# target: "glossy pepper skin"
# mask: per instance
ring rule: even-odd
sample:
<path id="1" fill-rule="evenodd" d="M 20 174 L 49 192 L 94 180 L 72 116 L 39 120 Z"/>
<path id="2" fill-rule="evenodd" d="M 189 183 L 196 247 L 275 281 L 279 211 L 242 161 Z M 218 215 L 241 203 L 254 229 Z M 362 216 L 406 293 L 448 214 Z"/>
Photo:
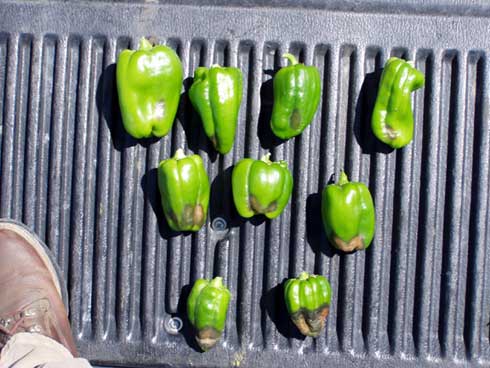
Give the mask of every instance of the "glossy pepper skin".
<path id="1" fill-rule="evenodd" d="M 116 73 L 119 101 L 123 124 L 127 132 L 135 138 L 161 137 L 167 134 L 171 128 L 178 108 L 183 78 L 183 69 L 179 57 L 171 48 L 163 45 L 152 46 L 148 40 L 142 37 L 138 50 L 125 50 L 120 53 L 117 62 Z"/>
<path id="2" fill-rule="evenodd" d="M 221 67 L 218 65 L 214 65 L 210 68 L 202 67 L 197 68 L 194 74 L 194 81 L 189 91 L 189 97 L 196 111 L 200 114 L 206 135 L 212 142 L 216 150 L 222 154 L 228 153 L 231 149 L 234 142 L 237 123 L 240 106 L 242 99 L 242 74 L 239 68 L 231 67 Z"/>
<path id="3" fill-rule="evenodd" d="M 374 236 L 375 228 L 375 212 L 372 197 L 370 191 L 363 183 L 349 182 L 347 175 L 342 171 L 338 183 L 327 185 L 324 190 L 322 196 L 322 217 L 327 236 L 332 245 L 345 252 L 351 252 L 355 250 L 363 250 L 369 246 Z"/>
<path id="4" fill-rule="evenodd" d="M 411 92 L 415 91 L 423 86 L 425 82 L 424 76 L 421 72 L 414 68 L 412 64 L 404 60 L 393 57 L 386 62 L 381 78 L 375 106 L 373 112 L 371 125 L 374 135 L 381 141 L 393 148 L 400 148 L 406 146 L 413 139 L 414 125 L 411 101 Z"/>
<path id="5" fill-rule="evenodd" d="M 324 327 L 326 318 L 328 316 L 331 299 L 331 287 L 326 277 L 319 275 L 315 275 L 302 272 L 298 278 L 294 278 L 287 280 L 284 286 L 284 295 L 287 309 L 293 322 L 298 328 L 302 334 L 306 336 L 317 337 Z"/>
<path id="6" fill-rule="evenodd" d="M 270 154 L 266 154 L 261 160 L 255 160 L 248 158 L 243 159 L 237 163 L 232 172 L 232 187 L 234 202 L 238 212 L 242 217 L 249 218 L 257 214 L 263 214 L 270 219 L 275 218 L 280 215 L 286 206 L 292 193 L 293 185 L 293 179 L 285 161 L 273 162 L 270 159 Z"/>
<path id="7" fill-rule="evenodd" d="M 231 297 L 231 293 L 223 284 L 221 277 L 217 277 L 211 280 L 198 279 L 195 283 L 190 293 L 187 303 L 187 312 L 189 321 L 196 331 L 196 340 L 203 351 L 206 351 L 214 347 L 221 336 L 225 326 L 228 308 Z"/>
<path id="8" fill-rule="evenodd" d="M 202 226 L 206 220 L 210 195 L 210 188 L 209 179 L 200 156 L 196 155 L 186 156 L 181 148 L 176 152 L 174 157 L 163 161 L 159 164 L 158 171 L 158 184 L 161 195 L 162 207 L 169 226 L 176 231 L 198 231 Z"/>
<path id="9" fill-rule="evenodd" d="M 276 136 L 282 139 L 288 139 L 301 134 L 306 127 L 310 124 L 318 107 L 321 93 L 321 84 L 319 71 L 316 67 L 299 64 L 294 56 L 290 54 L 282 55 L 289 60 L 291 65 L 282 68 L 278 71 L 273 80 L 273 85 L 274 101 L 271 119 L 271 129 Z"/>

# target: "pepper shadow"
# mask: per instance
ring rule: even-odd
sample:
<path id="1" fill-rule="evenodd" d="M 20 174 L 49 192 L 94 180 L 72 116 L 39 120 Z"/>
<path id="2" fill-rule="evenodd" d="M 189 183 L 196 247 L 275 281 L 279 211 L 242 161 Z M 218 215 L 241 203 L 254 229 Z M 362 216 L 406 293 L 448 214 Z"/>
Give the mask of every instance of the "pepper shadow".
<path id="1" fill-rule="evenodd" d="M 341 255 L 344 253 L 341 252 L 331 245 L 326 236 L 322 219 L 321 206 L 322 198 L 321 193 L 314 193 L 307 196 L 306 211 L 306 233 L 307 241 L 315 255 L 322 253 L 331 258 L 336 255 Z"/>
<path id="2" fill-rule="evenodd" d="M 218 173 L 211 183 L 211 194 L 209 210 L 211 223 L 215 218 L 220 217 L 227 221 L 228 228 L 240 227 L 248 221 L 255 226 L 262 225 L 268 218 L 264 215 L 256 215 L 248 219 L 241 217 L 236 208 L 233 197 L 232 186 L 232 173 L 235 166 L 231 166 L 226 169 Z"/>
<path id="3" fill-rule="evenodd" d="M 254 226 L 258 226 L 262 224 L 267 221 L 271 221 L 265 215 L 259 214 L 261 215 L 255 215 L 252 217 L 248 219 L 244 219 L 247 220 Z"/>
<path id="4" fill-rule="evenodd" d="M 280 334 L 287 338 L 294 338 L 300 340 L 304 340 L 306 337 L 300 333 L 298 329 L 290 319 L 284 299 L 284 291 L 283 287 L 284 283 L 287 279 L 284 279 L 281 283 L 270 289 L 261 297 L 260 304 L 261 310 L 266 312 L 269 317 L 276 327 Z"/>
<path id="5" fill-rule="evenodd" d="M 394 149 L 379 140 L 378 140 L 374 134 L 371 127 L 371 120 L 378 92 L 382 72 L 382 68 L 376 67 L 375 71 L 366 75 L 361 88 L 357 102 L 354 124 L 354 134 L 359 145 L 360 145 L 362 152 L 368 154 L 379 153 L 390 154 Z"/>
<path id="6" fill-rule="evenodd" d="M 157 220 L 159 232 L 161 237 L 167 240 L 180 235 L 184 233 L 177 232 L 171 229 L 166 221 L 161 203 L 161 199 L 158 187 L 158 172 L 157 168 L 152 168 L 144 174 L 141 180 L 141 187 L 144 193 L 144 198 L 145 202 L 149 202 Z"/>
<path id="7" fill-rule="evenodd" d="M 186 137 L 186 141 L 189 149 L 195 153 L 199 153 L 199 151 L 204 151 L 212 162 L 216 161 L 218 154 L 213 145 L 206 135 L 200 115 L 198 113 L 193 107 L 189 97 L 189 90 L 193 84 L 194 78 L 192 77 L 188 77 L 183 81 L 184 91 L 181 95 L 178 112 L 177 113 L 177 118 L 182 126 Z"/>
<path id="8" fill-rule="evenodd" d="M 261 105 L 259 114 L 257 132 L 260 143 L 263 148 L 269 150 L 281 144 L 286 141 L 276 136 L 272 131 L 270 124 L 272 113 L 274 100 L 273 85 L 273 78 L 275 74 L 279 69 L 275 70 L 264 70 L 264 74 L 272 76 L 273 77 L 263 83 L 260 90 L 260 95 Z"/>
<path id="9" fill-rule="evenodd" d="M 197 343 L 193 326 L 190 323 L 187 317 L 187 301 L 192 288 L 192 285 L 185 285 L 181 290 L 180 296 L 177 308 L 177 313 L 172 314 L 172 317 L 177 317 L 181 319 L 183 323 L 182 329 L 178 332 L 185 338 L 186 342 L 191 348 L 197 352 L 203 352 Z"/>
<path id="10" fill-rule="evenodd" d="M 127 133 L 123 126 L 117 90 L 116 71 L 116 64 L 114 63 L 107 66 L 103 71 L 99 79 L 96 90 L 96 103 L 99 114 L 103 116 L 111 135 L 111 139 L 114 147 L 117 151 L 121 152 L 128 148 L 137 144 L 147 147 L 161 139 L 157 137 L 153 137 L 144 139 L 136 139 Z"/>
<path id="11" fill-rule="evenodd" d="M 231 177 L 232 177 L 233 165 L 222 171 L 216 176 L 211 183 L 211 193 L 209 211 L 210 220 L 211 222 L 218 217 L 223 218 L 227 223 L 229 228 L 243 224 L 243 218 L 241 218 L 235 208 L 233 199 Z"/>

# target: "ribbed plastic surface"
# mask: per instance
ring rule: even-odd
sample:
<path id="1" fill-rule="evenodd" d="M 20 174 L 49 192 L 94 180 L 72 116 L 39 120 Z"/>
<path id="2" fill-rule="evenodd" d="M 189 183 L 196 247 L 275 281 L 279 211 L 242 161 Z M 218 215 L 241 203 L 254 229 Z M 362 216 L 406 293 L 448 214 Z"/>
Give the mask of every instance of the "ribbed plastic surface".
<path id="1" fill-rule="evenodd" d="M 1 137 L 0 216 L 20 219 L 36 230 L 54 252 L 68 280 L 72 323 L 82 355 L 102 364 L 192 366 L 385 367 L 484 365 L 489 365 L 490 274 L 489 177 L 490 144 L 489 85 L 490 18 L 477 17 L 334 12 L 327 9 L 208 7 L 148 4 L 5 2 L 0 5 L 0 114 Z M 152 36 L 174 48 L 181 58 L 186 76 L 192 76 L 196 66 L 218 63 L 240 67 L 245 77 L 244 96 L 234 150 L 226 156 L 216 156 L 185 93 L 172 134 L 158 141 L 135 142 L 122 128 L 115 86 L 115 60 L 121 49 L 135 46 L 140 36 Z M 213 183 L 209 224 L 194 235 L 173 234 L 164 221 L 156 181 L 156 165 L 180 147 L 202 155 Z M 413 143 L 399 151 L 383 152 L 368 129 L 381 66 L 391 54 L 411 59 L 426 76 L 426 86 L 413 97 L 416 129 Z M 347 255 L 339 254 L 328 245 L 321 225 L 319 192 L 340 169 L 369 185 L 376 204 L 377 228 L 375 239 L 368 251 Z M 322 104 L 311 126 L 298 138 L 282 143 L 274 139 L 268 127 L 272 103 L 271 74 L 285 63 L 279 56 L 288 51 L 319 68 L 323 81 Z M 234 210 L 230 190 L 230 167 L 242 157 L 259 157 L 270 149 L 274 160 L 287 160 L 296 180 L 293 196 L 284 214 L 274 221 L 240 219 Z M 186 323 L 183 334 L 170 335 L 164 327 L 170 317 L 185 315 L 185 297 L 193 280 L 222 274 L 233 295 L 224 338 L 217 348 L 205 354 L 197 352 Z M 332 284 L 333 302 L 325 332 L 316 340 L 301 338 L 287 318 L 280 282 L 304 270 L 326 275 Z M 215 231 L 209 225 L 215 217 L 225 217 L 230 231 Z"/>

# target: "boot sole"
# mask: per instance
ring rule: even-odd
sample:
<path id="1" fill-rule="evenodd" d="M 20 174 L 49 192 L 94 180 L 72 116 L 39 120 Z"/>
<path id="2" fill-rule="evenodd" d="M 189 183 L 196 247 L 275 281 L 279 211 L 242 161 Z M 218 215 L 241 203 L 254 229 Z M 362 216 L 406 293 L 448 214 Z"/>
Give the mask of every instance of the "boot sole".
<path id="1" fill-rule="evenodd" d="M 0 230 L 8 230 L 14 232 L 25 240 L 29 244 L 33 247 L 42 260 L 51 275 L 54 284 L 63 302 L 68 313 L 69 310 L 67 289 L 65 284 L 60 281 L 63 280 L 62 272 L 56 262 L 53 254 L 41 239 L 30 229 L 25 225 L 12 219 L 0 219 Z"/>

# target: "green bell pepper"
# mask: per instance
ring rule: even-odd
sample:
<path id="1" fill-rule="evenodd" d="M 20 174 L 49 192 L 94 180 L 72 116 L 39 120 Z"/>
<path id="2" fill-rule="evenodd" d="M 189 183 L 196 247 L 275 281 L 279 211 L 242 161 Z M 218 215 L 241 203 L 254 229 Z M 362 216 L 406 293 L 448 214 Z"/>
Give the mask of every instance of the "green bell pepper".
<path id="1" fill-rule="evenodd" d="M 214 347 L 221 336 L 225 326 L 228 308 L 231 297 L 231 293 L 223 284 L 221 277 L 217 277 L 212 280 L 200 279 L 196 281 L 190 293 L 187 303 L 187 312 L 189 321 L 196 331 L 196 340 L 202 350 L 206 351 Z"/>
<path id="2" fill-rule="evenodd" d="M 206 134 L 213 144 L 216 150 L 223 154 L 227 153 L 231 150 L 234 140 L 240 106 L 242 98 L 242 74 L 239 68 L 231 67 L 221 67 L 218 65 L 214 65 L 210 68 L 202 67 L 197 68 L 194 74 L 194 81 L 189 91 L 189 97 L 194 107 L 200 115 L 204 128 Z"/>
<path id="3" fill-rule="evenodd" d="M 327 185 L 323 191 L 321 208 L 323 221 L 327 236 L 331 243 L 337 248 L 345 252 L 350 252 L 367 248 L 370 244 L 374 236 L 375 228 L 375 212 L 372 197 L 370 191 L 363 183 L 349 182 L 347 175 L 342 171 L 338 183 Z"/>
<path id="4" fill-rule="evenodd" d="M 276 136 L 282 139 L 288 139 L 301 134 L 306 127 L 310 124 L 318 107 L 321 94 L 321 84 L 319 71 L 316 67 L 299 64 L 293 55 L 287 53 L 282 56 L 289 60 L 291 65 L 280 69 L 275 76 L 273 80 L 273 87 L 274 101 L 271 119 L 271 129 Z"/>
<path id="5" fill-rule="evenodd" d="M 232 174 L 232 189 L 234 202 L 238 212 L 242 217 L 249 218 L 257 214 L 263 214 L 270 219 L 276 218 L 285 208 L 291 196 L 293 188 L 293 179 L 285 161 L 271 162 L 269 153 L 260 160 L 255 160 L 248 158 L 243 159 L 238 162 L 234 168 Z"/>
<path id="6" fill-rule="evenodd" d="M 185 156 L 183 149 L 178 149 L 173 158 L 161 161 L 158 168 L 158 183 L 161 196 L 163 210 L 168 223 L 171 228 L 176 231 L 198 231 L 203 225 L 206 219 L 210 195 L 210 186 L 208 176 L 204 167 L 203 161 L 199 155 L 195 155 Z"/>
<path id="7" fill-rule="evenodd" d="M 306 272 L 302 272 L 298 278 L 294 278 L 287 280 L 284 286 L 284 295 L 287 309 L 293 322 L 304 336 L 318 337 L 325 324 L 326 317 L 328 316 L 331 299 L 331 288 L 327 278 L 320 275 L 310 275 Z"/>
<path id="8" fill-rule="evenodd" d="M 145 138 L 153 136 L 161 137 L 167 134 L 172 127 L 179 103 L 183 79 L 183 69 L 179 57 L 171 48 L 163 45 L 152 46 L 148 40 L 141 38 L 138 50 L 125 50 L 118 56 L 116 71 L 117 87 L 123 125 L 128 133 L 135 138 Z"/>
<path id="9" fill-rule="evenodd" d="M 411 92 L 415 91 L 423 86 L 425 82 L 424 76 L 421 72 L 414 68 L 412 63 L 406 61 L 392 56 L 386 63 L 380 81 L 377 97 L 372 116 L 371 124 L 374 135 L 381 141 L 393 148 L 400 148 L 405 146 L 412 140 L 414 131 L 414 124 L 411 103 Z"/>

